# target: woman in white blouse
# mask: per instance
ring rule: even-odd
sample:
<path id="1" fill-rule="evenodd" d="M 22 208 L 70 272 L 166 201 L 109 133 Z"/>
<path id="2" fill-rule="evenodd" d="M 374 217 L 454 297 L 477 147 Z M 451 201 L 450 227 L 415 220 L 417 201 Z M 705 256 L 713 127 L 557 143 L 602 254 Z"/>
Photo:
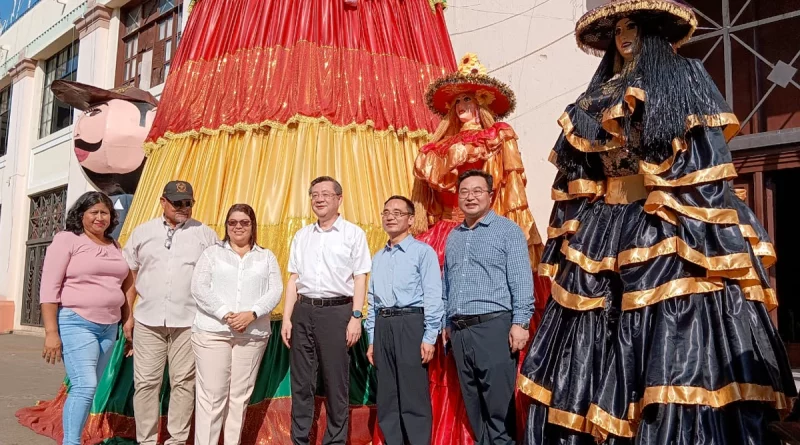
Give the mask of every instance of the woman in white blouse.
<path id="1" fill-rule="evenodd" d="M 217 445 L 224 421 L 224 445 L 239 445 L 245 411 L 255 384 L 258 368 L 271 333 L 269 314 L 280 301 L 283 287 L 277 259 L 272 252 L 257 245 L 257 230 L 255 212 L 248 204 L 235 204 L 229 209 L 226 221 L 226 234 L 221 244 L 208 247 L 198 261 L 193 274 L 191 290 L 197 304 L 197 314 L 193 325 L 192 344 L 196 359 L 196 380 L 195 445 Z"/>

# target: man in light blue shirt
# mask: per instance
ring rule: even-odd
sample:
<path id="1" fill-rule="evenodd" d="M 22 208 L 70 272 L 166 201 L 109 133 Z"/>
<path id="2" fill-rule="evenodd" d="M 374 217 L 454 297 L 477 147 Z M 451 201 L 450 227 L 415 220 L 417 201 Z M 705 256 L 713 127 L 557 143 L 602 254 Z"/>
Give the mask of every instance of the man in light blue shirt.
<path id="1" fill-rule="evenodd" d="M 386 201 L 382 215 L 383 228 L 389 236 L 388 244 L 374 256 L 368 295 L 368 314 L 365 326 L 370 343 L 367 355 L 370 362 L 376 368 L 377 380 L 376 404 L 378 421 L 387 445 L 402 444 L 429 444 L 431 440 L 432 414 L 428 383 L 427 363 L 431 360 L 444 313 L 442 298 L 442 282 L 437 255 L 431 246 L 413 238 L 408 231 L 414 222 L 414 204 L 404 196 L 392 196 Z"/>

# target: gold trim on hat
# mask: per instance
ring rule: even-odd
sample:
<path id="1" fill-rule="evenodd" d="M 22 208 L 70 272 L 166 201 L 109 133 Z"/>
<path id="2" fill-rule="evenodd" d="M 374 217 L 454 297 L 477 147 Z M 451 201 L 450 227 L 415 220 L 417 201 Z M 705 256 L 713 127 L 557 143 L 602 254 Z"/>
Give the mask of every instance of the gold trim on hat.
<path id="1" fill-rule="evenodd" d="M 578 45 L 583 51 L 593 55 L 601 56 L 605 51 L 588 44 L 599 40 L 593 34 L 583 35 L 584 31 L 594 23 L 604 20 L 613 21 L 611 19 L 619 16 L 641 11 L 663 12 L 687 23 L 691 28 L 685 36 L 673 43 L 673 48 L 678 48 L 687 42 L 692 36 L 698 25 L 697 19 L 693 11 L 687 6 L 683 6 L 667 0 L 623 0 L 621 1 L 614 1 L 598 7 L 588 12 L 577 21 L 575 34 Z"/>

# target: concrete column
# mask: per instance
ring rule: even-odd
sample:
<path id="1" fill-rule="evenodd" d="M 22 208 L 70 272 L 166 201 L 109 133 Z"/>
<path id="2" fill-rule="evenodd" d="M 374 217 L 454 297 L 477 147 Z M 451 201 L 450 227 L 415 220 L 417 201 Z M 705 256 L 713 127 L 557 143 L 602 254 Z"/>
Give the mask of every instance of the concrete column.
<path id="1" fill-rule="evenodd" d="M 114 72 L 116 65 L 115 43 L 110 31 L 110 23 L 114 10 L 90 0 L 85 15 L 74 22 L 76 31 L 80 39 L 77 75 L 76 81 L 105 89 L 113 88 Z M 93 189 L 85 177 L 81 168 L 73 153 L 70 153 L 70 158 L 67 195 L 67 207 L 71 206 L 77 199 L 82 194 Z M 82 112 L 79 110 L 74 110 L 75 115 Z"/>
<path id="2" fill-rule="evenodd" d="M 11 331 L 19 324 L 24 283 L 25 244 L 28 235 L 29 215 L 29 199 L 27 195 L 27 176 L 30 160 L 31 144 L 35 139 L 38 126 L 38 112 L 35 77 L 38 63 L 31 59 L 23 59 L 11 70 L 12 82 L 12 91 L 6 172 L 1 188 L 3 207 L 0 235 L 0 333 Z"/>

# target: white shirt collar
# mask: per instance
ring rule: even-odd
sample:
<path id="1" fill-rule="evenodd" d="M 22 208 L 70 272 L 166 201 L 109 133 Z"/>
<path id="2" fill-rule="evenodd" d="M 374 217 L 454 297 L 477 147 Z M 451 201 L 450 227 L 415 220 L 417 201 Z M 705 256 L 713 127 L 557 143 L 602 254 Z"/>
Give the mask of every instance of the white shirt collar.
<path id="1" fill-rule="evenodd" d="M 233 251 L 232 246 L 231 246 L 229 241 L 225 241 L 222 243 L 222 247 L 228 250 L 229 250 Z M 260 252 L 263 250 L 261 247 L 256 244 L 252 247 L 251 251 Z"/>
<path id="2" fill-rule="evenodd" d="M 335 229 L 337 232 L 341 232 L 342 230 L 343 219 L 341 215 L 338 215 L 337 219 L 334 222 L 331 228 L 332 229 L 326 230 L 322 229 L 319 224 L 319 219 L 314 225 L 314 230 L 318 232 L 327 232 Z"/>

